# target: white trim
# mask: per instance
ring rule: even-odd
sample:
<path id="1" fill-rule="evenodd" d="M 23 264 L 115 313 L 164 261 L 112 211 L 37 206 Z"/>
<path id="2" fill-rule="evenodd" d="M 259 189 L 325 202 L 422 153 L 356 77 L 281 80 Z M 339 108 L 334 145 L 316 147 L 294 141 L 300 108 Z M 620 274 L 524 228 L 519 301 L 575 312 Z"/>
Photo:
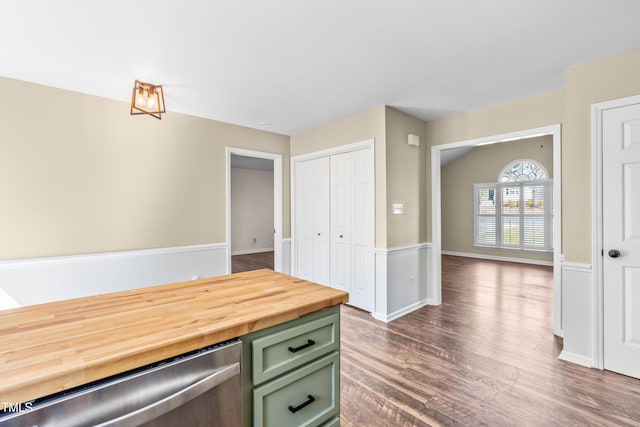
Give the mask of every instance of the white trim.
<path id="1" fill-rule="evenodd" d="M 58 256 L 44 257 L 23 259 L 7 260 L 0 261 L 0 271 L 8 269 L 64 264 L 100 260 L 106 260 L 124 258 L 135 258 L 149 256 L 155 256 L 168 254 L 189 253 L 207 251 L 214 249 L 227 249 L 227 243 L 218 243 L 216 244 L 206 244 L 186 246 L 155 248 L 105 252 Z"/>
<path id="2" fill-rule="evenodd" d="M 231 241 L 231 156 L 232 154 L 250 157 L 273 160 L 274 166 L 274 237 L 274 270 L 282 273 L 282 238 L 283 206 L 282 183 L 282 155 L 273 153 L 263 152 L 227 146 L 226 149 L 226 241 L 230 247 L 227 256 L 227 273 L 231 273 L 231 253 L 230 249 Z"/>
<path id="3" fill-rule="evenodd" d="M 390 254 L 408 251 L 424 249 L 431 248 L 432 244 L 430 242 L 420 243 L 420 244 L 404 246 L 400 247 L 384 248 L 375 248 L 373 253 L 380 254 Z"/>
<path id="4" fill-rule="evenodd" d="M 431 154 L 431 161 L 432 175 L 431 179 L 432 203 L 432 239 L 433 243 L 431 285 L 433 289 L 433 300 L 438 304 L 442 303 L 441 294 L 441 204 L 441 170 L 440 159 L 442 150 L 463 147 L 485 145 L 502 142 L 515 141 L 520 139 L 546 135 L 552 135 L 553 141 L 553 175 L 555 195 L 554 202 L 554 226 L 555 230 L 554 253 L 554 280 L 553 325 L 554 333 L 558 335 L 562 334 L 562 296 L 561 255 L 562 241 L 561 220 L 562 216 L 561 207 L 562 194 L 561 167 L 561 124 L 547 126 L 492 136 L 478 138 L 433 146 Z"/>
<path id="5" fill-rule="evenodd" d="M 569 271 L 585 273 L 591 273 L 592 271 L 592 267 L 590 264 L 582 263 L 567 262 L 563 262 L 562 267 L 565 271 Z"/>
<path id="6" fill-rule="evenodd" d="M 593 284 L 594 338 L 594 367 L 604 370 L 604 296 L 603 259 L 602 254 L 604 249 L 603 244 L 603 190 L 602 185 L 603 175 L 602 162 L 603 140 L 602 116 L 605 110 L 627 106 L 640 103 L 640 96 L 634 96 L 592 104 L 592 142 L 591 146 L 592 168 L 592 247 Z"/>
<path id="7" fill-rule="evenodd" d="M 389 314 L 385 314 L 377 312 L 370 314 L 377 320 L 379 320 L 387 323 L 392 321 L 403 316 L 421 308 L 429 304 L 427 300 L 422 300 Z"/>
<path id="8" fill-rule="evenodd" d="M 497 177 L 496 183 L 500 183 L 511 182 L 509 181 L 502 181 L 502 178 L 506 170 L 510 168 L 514 164 L 526 162 L 533 163 L 544 171 L 546 176 L 543 180 L 530 180 L 537 183 L 537 181 L 550 180 L 549 176 L 548 171 L 544 165 L 540 162 L 532 159 L 526 158 L 520 158 L 522 159 L 515 160 L 508 163 L 503 167 Z M 521 181 L 515 181 L 518 182 L 523 182 Z"/>
<path id="9" fill-rule="evenodd" d="M 595 361 L 590 358 L 563 350 L 559 355 L 559 359 L 572 363 L 573 363 L 590 368 L 594 368 L 593 362 Z"/>
<path id="10" fill-rule="evenodd" d="M 275 251 L 274 250 L 273 246 L 269 248 L 263 248 L 253 249 L 238 251 L 234 251 L 232 252 L 232 256 L 237 255 L 244 255 L 260 253 Z"/>
<path id="11" fill-rule="evenodd" d="M 537 265 L 548 266 L 553 266 L 553 261 L 549 261 L 528 259 L 512 257 L 508 257 L 491 255 L 483 254 L 471 253 L 467 253 L 443 250 L 442 253 L 444 255 L 449 255 L 472 258 L 499 261 L 518 263 Z"/>
<path id="12" fill-rule="evenodd" d="M 356 151 L 362 149 L 373 148 L 374 144 L 374 138 L 365 140 L 336 147 L 321 150 L 309 153 L 299 155 L 292 157 L 292 165 L 294 161 L 295 162 L 315 159 L 348 152 Z"/>

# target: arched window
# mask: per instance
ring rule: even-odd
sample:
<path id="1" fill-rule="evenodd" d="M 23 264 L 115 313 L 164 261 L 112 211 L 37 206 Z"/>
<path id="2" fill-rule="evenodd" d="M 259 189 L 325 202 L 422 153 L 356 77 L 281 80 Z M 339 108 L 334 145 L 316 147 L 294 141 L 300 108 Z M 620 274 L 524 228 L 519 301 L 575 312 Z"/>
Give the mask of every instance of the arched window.
<path id="1" fill-rule="evenodd" d="M 498 182 L 530 181 L 548 179 L 548 174 L 546 168 L 540 163 L 534 160 L 526 159 L 522 159 L 511 162 L 503 168 L 498 176 Z"/>
<path id="2" fill-rule="evenodd" d="M 553 251 L 553 212 L 552 208 L 553 182 L 548 176 L 546 168 L 538 161 L 527 159 L 520 159 L 507 164 L 500 172 L 496 183 L 474 184 L 475 202 L 474 246 L 516 250 Z"/>

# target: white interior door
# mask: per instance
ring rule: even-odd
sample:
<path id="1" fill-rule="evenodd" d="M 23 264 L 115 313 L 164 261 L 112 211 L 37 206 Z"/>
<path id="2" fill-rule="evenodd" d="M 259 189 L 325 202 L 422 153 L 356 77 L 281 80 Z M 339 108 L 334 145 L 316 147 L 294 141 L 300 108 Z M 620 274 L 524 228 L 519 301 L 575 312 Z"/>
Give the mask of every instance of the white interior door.
<path id="1" fill-rule="evenodd" d="M 640 103 L 629 106 L 611 109 L 603 111 L 603 164 L 603 252 L 604 344 L 604 368 L 640 379 Z"/>
<path id="2" fill-rule="evenodd" d="M 373 190 L 373 160 L 371 148 L 331 156 L 331 271 L 331 286 L 350 292 L 349 304 L 367 311 L 374 311 L 375 293 L 373 277 L 373 241 L 374 237 L 373 218 L 374 207 Z"/>
<path id="3" fill-rule="evenodd" d="M 352 201 L 351 216 L 352 220 L 351 229 L 352 261 L 351 269 L 352 273 L 352 281 L 350 289 L 350 304 L 370 312 L 374 310 L 375 300 L 374 267 L 374 221 L 373 148 L 351 152 L 351 197 Z"/>
<path id="4" fill-rule="evenodd" d="M 349 292 L 351 284 L 352 248 L 351 243 L 352 229 L 352 202 L 351 179 L 351 152 L 331 156 L 331 274 L 331 286 L 335 288 Z"/>
<path id="5" fill-rule="evenodd" d="M 298 162 L 296 169 L 296 224 L 297 230 L 296 249 L 297 253 L 296 262 L 296 273 L 298 277 L 323 284 L 330 284 L 330 263 L 329 228 L 330 224 L 329 197 L 330 193 L 329 182 L 329 158 L 325 157 L 306 161 Z"/>

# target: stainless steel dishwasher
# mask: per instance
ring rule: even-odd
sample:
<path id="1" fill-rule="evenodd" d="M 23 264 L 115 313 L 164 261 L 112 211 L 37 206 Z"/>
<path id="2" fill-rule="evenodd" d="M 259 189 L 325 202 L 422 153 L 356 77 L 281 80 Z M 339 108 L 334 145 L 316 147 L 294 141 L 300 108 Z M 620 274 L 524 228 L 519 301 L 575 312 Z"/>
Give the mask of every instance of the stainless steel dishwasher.
<path id="1" fill-rule="evenodd" d="M 48 397 L 21 405 L 26 409 L 15 412 L 0 413 L 0 427 L 100 427 L 159 426 L 210 427 L 214 426 L 235 427 L 242 424 L 241 342 L 234 340 L 192 352 Z"/>

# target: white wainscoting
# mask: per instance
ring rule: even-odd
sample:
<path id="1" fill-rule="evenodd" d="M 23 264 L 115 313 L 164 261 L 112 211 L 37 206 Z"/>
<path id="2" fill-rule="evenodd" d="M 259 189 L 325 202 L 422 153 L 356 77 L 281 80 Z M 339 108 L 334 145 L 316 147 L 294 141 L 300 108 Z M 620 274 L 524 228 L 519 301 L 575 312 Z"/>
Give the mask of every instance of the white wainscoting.
<path id="1" fill-rule="evenodd" d="M 375 249 L 376 293 L 375 311 L 371 314 L 376 319 L 389 322 L 428 304 L 428 288 L 427 284 L 431 245 L 427 243 L 398 248 L 380 249 Z"/>
<path id="2" fill-rule="evenodd" d="M 466 253 L 451 251 L 444 251 L 443 249 L 442 254 L 444 255 L 448 255 L 465 257 L 498 261 L 510 262 L 537 265 L 549 266 L 553 266 L 553 261 L 538 260 L 514 257 L 509 257 L 492 255 L 486 254 L 470 253 Z"/>
<path id="3" fill-rule="evenodd" d="M 221 275 L 225 274 L 229 248 L 227 244 L 207 244 L 201 245 L 66 256 L 16 260 L 0 261 L 0 287 L 14 300 L 22 306 L 131 289 Z"/>
<path id="4" fill-rule="evenodd" d="M 593 278 L 591 265 L 578 263 L 564 262 L 562 266 L 562 320 L 564 337 L 563 350 L 558 358 L 563 360 L 589 367 L 595 366 L 594 352 L 595 322 Z"/>
<path id="5" fill-rule="evenodd" d="M 291 238 L 284 238 L 280 240 L 282 241 L 281 248 L 282 259 L 281 272 L 289 275 L 291 274 Z"/>

